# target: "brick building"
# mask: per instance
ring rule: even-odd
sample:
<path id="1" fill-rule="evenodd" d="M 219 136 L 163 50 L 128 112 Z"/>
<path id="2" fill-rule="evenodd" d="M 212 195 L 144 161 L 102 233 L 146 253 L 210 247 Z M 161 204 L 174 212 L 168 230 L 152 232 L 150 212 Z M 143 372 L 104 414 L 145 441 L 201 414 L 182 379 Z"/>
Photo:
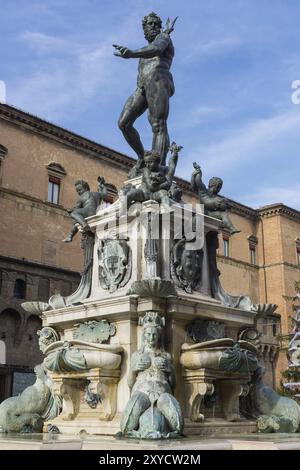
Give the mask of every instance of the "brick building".
<path id="1" fill-rule="evenodd" d="M 61 242 L 70 228 L 71 222 L 64 208 L 73 207 L 76 196 L 73 183 L 79 179 L 86 179 L 95 190 L 97 175 L 103 175 L 108 185 L 108 200 L 114 200 L 134 161 L 129 157 L 5 104 L 0 104 L 0 214 L 1 220 L 0 249 L 0 401 L 11 394 L 16 393 L 33 380 L 32 367 L 42 360 L 37 344 L 36 331 L 42 326 L 39 317 L 27 314 L 20 305 L 25 300 L 47 300 L 51 295 L 60 292 L 66 295 L 74 291 L 78 283 L 83 260 L 79 244 L 79 236 L 70 245 Z M 275 379 L 274 370 L 277 361 L 279 369 L 285 367 L 284 355 L 277 360 L 278 335 L 280 331 L 280 314 L 282 321 L 282 333 L 287 335 L 290 307 L 282 295 L 293 295 L 294 281 L 300 278 L 300 212 L 280 204 L 276 204 L 256 210 L 230 200 L 233 223 L 243 231 L 230 239 L 227 234 L 220 234 L 220 245 L 218 259 L 223 287 L 232 294 L 249 294 L 255 303 L 271 302 L 279 304 L 278 312 L 261 323 L 263 345 L 260 358 L 268 368 L 268 380 L 271 384 Z M 188 182 L 178 178 L 178 182 L 184 190 L 184 199 L 189 203 L 193 198 Z"/>

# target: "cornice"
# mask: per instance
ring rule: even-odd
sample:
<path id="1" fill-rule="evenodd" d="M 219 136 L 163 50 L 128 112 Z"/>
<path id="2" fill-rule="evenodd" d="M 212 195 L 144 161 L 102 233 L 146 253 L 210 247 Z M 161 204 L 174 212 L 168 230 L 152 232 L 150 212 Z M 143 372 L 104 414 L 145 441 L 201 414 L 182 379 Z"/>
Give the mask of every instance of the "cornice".
<path id="1" fill-rule="evenodd" d="M 297 210 L 289 207 L 281 203 L 277 204 L 274 204 L 262 207 L 257 210 L 258 214 L 259 212 L 260 217 L 264 218 L 281 215 L 293 220 L 296 220 L 300 222 L 300 212 Z"/>
<path id="2" fill-rule="evenodd" d="M 127 172 L 136 163 L 135 159 L 110 148 L 88 139 L 38 117 L 16 108 L 10 105 L 0 103 L 0 118 L 14 124 L 30 130 L 46 137 L 50 139 L 55 140 L 74 149 L 85 153 L 91 157 L 100 159 L 109 164 L 117 166 Z M 294 209 L 288 207 L 283 204 L 275 204 L 260 208 L 257 210 L 227 198 L 231 212 L 241 216 L 256 220 L 260 217 L 268 217 L 280 214 L 295 220 L 300 221 L 300 212 Z M 177 183 L 187 195 L 197 198 L 197 196 L 191 189 L 190 182 L 178 177 L 174 177 Z"/>
<path id="3" fill-rule="evenodd" d="M 256 221 L 259 217 L 257 210 L 250 207 L 237 202 L 228 198 L 226 198 L 229 205 L 230 209 L 231 212 L 244 217 L 250 218 Z"/>
<path id="4" fill-rule="evenodd" d="M 57 140 L 80 151 L 86 152 L 94 157 L 102 159 L 111 164 L 116 164 L 127 172 L 134 165 L 136 161 L 135 159 L 88 139 L 38 117 L 25 112 L 10 105 L 0 103 L 0 117 L 19 126 L 30 127 L 33 132 L 44 135 L 53 140 Z M 191 196 L 196 196 L 191 190 L 189 182 L 178 177 L 174 177 L 175 180 L 185 193 Z"/>
<path id="5" fill-rule="evenodd" d="M 26 259 L 21 259 L 9 256 L 0 255 L 0 263 L 3 262 L 10 264 L 16 264 L 24 266 L 30 266 L 34 268 L 44 269 L 48 271 L 57 272 L 62 273 L 68 275 L 73 275 L 77 277 L 81 274 L 77 271 L 53 265 L 49 265 L 36 261 L 34 261 Z"/>
<path id="6" fill-rule="evenodd" d="M 66 145 L 87 153 L 94 157 L 102 159 L 108 162 L 117 164 L 127 171 L 134 165 L 135 161 L 134 159 L 102 145 L 49 122 L 18 109 L 12 106 L 0 103 L 0 117 L 10 122 L 27 128 L 30 127 L 32 131 L 46 136 L 53 140 L 54 139 L 58 140 Z"/>

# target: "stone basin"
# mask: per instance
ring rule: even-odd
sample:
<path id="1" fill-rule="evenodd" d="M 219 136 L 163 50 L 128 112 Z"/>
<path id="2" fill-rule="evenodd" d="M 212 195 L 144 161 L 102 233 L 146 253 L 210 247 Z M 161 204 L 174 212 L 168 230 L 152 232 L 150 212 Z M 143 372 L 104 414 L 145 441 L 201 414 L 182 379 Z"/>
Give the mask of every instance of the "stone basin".
<path id="1" fill-rule="evenodd" d="M 181 350 L 180 362 L 187 370 L 210 369 L 221 370 L 233 372 L 251 372 L 255 370 L 257 366 L 257 350 L 254 345 L 245 341 L 240 341 L 237 343 L 233 340 L 229 338 L 222 338 L 224 339 L 213 340 L 195 344 L 183 344 Z"/>
<path id="2" fill-rule="evenodd" d="M 47 369 L 53 372 L 65 372 L 89 370 L 94 368 L 114 370 L 119 368 L 121 363 L 122 358 L 121 354 L 124 349 L 118 345 L 112 345 L 92 343 L 79 340 L 71 340 L 69 341 L 57 341 L 48 346 L 43 352 L 46 356 L 44 363 Z"/>

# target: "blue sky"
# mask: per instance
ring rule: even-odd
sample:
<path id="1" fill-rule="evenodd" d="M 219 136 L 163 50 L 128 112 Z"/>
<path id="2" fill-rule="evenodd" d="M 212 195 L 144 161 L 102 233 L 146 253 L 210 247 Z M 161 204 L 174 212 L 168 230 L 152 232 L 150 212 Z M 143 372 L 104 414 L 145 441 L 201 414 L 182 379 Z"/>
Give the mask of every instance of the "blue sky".
<path id="1" fill-rule="evenodd" d="M 176 51 L 172 69 L 176 91 L 171 100 L 169 123 L 170 138 L 184 147 L 177 170 L 179 176 L 189 180 L 194 160 L 201 164 L 206 182 L 211 176 L 220 176 L 224 179 L 223 194 L 250 206 L 257 207 L 276 202 L 282 202 L 300 210 L 300 106 L 292 103 L 292 82 L 300 79 L 300 0 L 290 0 L 134 0 L 1 0 L 0 79 L 6 82 L 8 103 L 25 110 L 124 153 L 134 156 L 117 127 L 117 120 L 125 100 L 135 89 L 137 60 L 123 60 L 113 56 L 113 42 L 134 48 L 145 45 L 141 23 L 142 17 L 154 9 L 165 21 L 167 17 L 180 16 L 172 36 Z M 136 124 L 146 148 L 150 148 L 151 132 L 145 115 Z"/>

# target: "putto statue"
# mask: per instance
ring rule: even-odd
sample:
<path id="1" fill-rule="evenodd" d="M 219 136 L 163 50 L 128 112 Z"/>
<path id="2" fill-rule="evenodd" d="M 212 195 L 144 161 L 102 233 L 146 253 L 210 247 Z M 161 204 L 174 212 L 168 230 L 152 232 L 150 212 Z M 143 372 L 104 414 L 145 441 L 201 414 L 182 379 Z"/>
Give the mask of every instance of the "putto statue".
<path id="1" fill-rule="evenodd" d="M 78 224 L 83 228 L 83 232 L 89 232 L 89 226 L 85 219 L 85 218 L 96 214 L 97 208 L 100 204 L 107 196 L 107 191 L 105 186 L 105 182 L 104 178 L 99 176 L 97 180 L 98 182 L 98 191 L 94 192 L 90 191 L 90 187 L 88 183 L 83 180 L 79 180 L 75 182 L 75 187 L 79 197 L 74 208 L 70 209 L 67 209 L 67 211 L 75 222 L 71 230 L 67 236 L 63 241 L 67 243 L 68 242 L 72 242 L 73 238 L 78 232 Z"/>
<path id="2" fill-rule="evenodd" d="M 171 203 L 169 193 L 170 188 L 171 188 L 178 160 L 178 155 L 182 147 L 173 142 L 170 147 L 171 155 L 167 166 L 161 165 L 161 161 L 160 154 L 155 151 L 145 151 L 144 158 L 145 166 L 142 170 L 142 185 L 138 188 L 132 187 L 134 186 L 125 187 L 123 193 L 123 201 L 127 200 L 127 208 L 134 202 L 143 202 L 149 200 L 157 201 L 167 207 L 169 207 Z"/>
<path id="3" fill-rule="evenodd" d="M 204 203 L 205 213 L 210 216 L 218 219 L 222 221 L 222 228 L 229 231 L 231 235 L 240 232 L 240 230 L 236 229 L 231 220 L 228 213 L 228 204 L 225 198 L 218 195 L 223 185 L 223 180 L 218 177 L 214 177 L 209 180 L 208 189 L 202 181 L 202 173 L 201 168 L 195 161 L 193 164 L 194 170 L 191 179 L 191 186 L 193 191 L 198 193 L 200 205 Z"/>
<path id="4" fill-rule="evenodd" d="M 121 432 L 123 436 L 148 439 L 157 439 L 177 437 L 182 434 L 183 426 L 183 420 L 179 404 L 172 394 L 175 384 L 175 373 L 169 354 L 164 350 L 162 342 L 162 329 L 165 324 L 164 318 L 160 317 L 157 312 L 147 312 L 140 322 L 143 327 L 143 343 L 141 348 L 133 354 L 128 378 L 128 383 L 131 390 L 131 397 L 122 416 L 121 427 Z"/>
<path id="5" fill-rule="evenodd" d="M 148 109 L 148 113 L 149 121 L 152 127 L 153 135 L 152 150 L 160 155 L 162 164 L 164 165 L 169 146 L 169 139 L 167 127 L 167 120 L 169 112 L 169 98 L 174 94 L 175 90 L 173 80 L 170 69 L 174 55 L 174 47 L 169 34 L 173 31 L 176 18 L 172 23 L 168 20 L 165 30 L 162 32 L 162 22 L 159 16 L 152 12 L 143 18 L 142 24 L 145 37 L 149 44 L 142 48 L 136 50 L 132 50 L 122 46 L 114 45 L 116 51 L 114 54 L 125 59 L 134 58 L 140 59 L 139 62 L 137 82 L 137 88 L 133 95 L 128 98 L 121 113 L 118 124 L 126 140 L 138 156 L 138 160 L 135 170 L 137 174 L 143 163 L 144 153 L 144 148 L 137 131 L 133 126 L 136 119 L 140 116 Z M 130 176 L 134 176 L 132 172 Z"/>

